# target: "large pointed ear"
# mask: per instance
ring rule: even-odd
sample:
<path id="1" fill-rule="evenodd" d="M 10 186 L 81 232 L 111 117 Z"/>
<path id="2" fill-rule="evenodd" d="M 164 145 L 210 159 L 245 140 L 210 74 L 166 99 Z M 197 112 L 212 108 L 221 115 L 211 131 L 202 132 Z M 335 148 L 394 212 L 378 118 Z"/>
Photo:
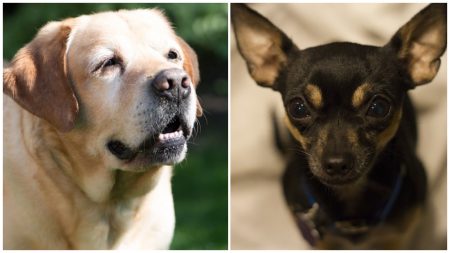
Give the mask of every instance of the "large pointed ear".
<path id="1" fill-rule="evenodd" d="M 183 69 L 184 67 L 184 69 L 190 77 L 195 88 L 196 86 L 197 88 L 199 81 L 200 83 L 200 77 L 198 59 L 196 54 L 194 50 L 181 38 L 177 36 L 177 40 L 181 47 L 183 51 L 184 61 Z M 196 114 L 198 118 L 199 117 L 203 115 L 203 110 L 199 101 L 197 97 L 197 110 Z"/>
<path id="2" fill-rule="evenodd" d="M 60 131 L 65 132 L 70 131 L 74 126 L 76 117 L 78 113 L 78 103 L 70 84 L 67 74 L 65 55 L 66 51 L 66 44 L 73 22 L 72 18 L 61 22 L 52 22 L 43 27 L 32 41 L 17 52 L 11 63 L 7 68 L 3 70 L 3 91 L 17 102 L 21 106 L 33 114 L 46 120 Z"/>
<path id="3" fill-rule="evenodd" d="M 280 72 L 286 65 L 289 51 L 294 46 L 291 40 L 279 29 L 264 17 L 244 4 L 237 4 L 231 3 L 231 20 L 233 25 L 233 29 L 236 37 L 238 49 L 246 62 L 249 72 L 252 77 L 259 85 L 276 89 L 275 82 Z"/>
<path id="4" fill-rule="evenodd" d="M 438 4 L 430 4 L 413 17 L 410 21 L 400 28 L 387 45 L 395 49 L 400 60 L 406 64 L 406 67 L 414 87 L 420 85 L 425 84 L 433 80 L 440 66 L 440 58 L 445 51 L 447 42 L 447 35 L 446 14 L 447 8 L 445 3 Z"/>

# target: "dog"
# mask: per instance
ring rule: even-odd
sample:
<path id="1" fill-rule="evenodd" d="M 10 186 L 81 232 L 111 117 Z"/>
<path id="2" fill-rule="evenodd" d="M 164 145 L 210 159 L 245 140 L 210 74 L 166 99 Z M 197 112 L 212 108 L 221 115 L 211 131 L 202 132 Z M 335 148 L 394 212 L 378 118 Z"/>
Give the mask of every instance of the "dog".
<path id="1" fill-rule="evenodd" d="M 184 40 L 177 36 L 162 11 L 155 9 L 137 9 L 93 14 L 47 23 L 32 41 L 17 52 L 10 65 L 3 70 L 4 110 L 4 221 L 3 240 L 5 249 L 168 249 L 172 238 L 175 222 L 171 185 L 172 166 L 184 159 L 187 149 L 187 140 L 191 137 L 196 119 L 202 112 L 195 89 L 200 79 L 196 54 Z"/>
<path id="2" fill-rule="evenodd" d="M 411 242 L 423 211 L 426 195 L 427 184 L 425 170 L 415 152 L 417 136 L 415 113 L 407 92 L 416 87 L 430 82 L 438 71 L 441 57 L 446 49 L 446 4 L 431 4 L 421 11 L 397 31 L 388 43 L 382 47 L 370 46 L 347 42 L 336 42 L 300 50 L 282 31 L 263 16 L 243 4 L 231 4 L 231 20 L 239 51 L 246 63 L 251 76 L 259 86 L 270 88 L 281 94 L 286 113 L 285 124 L 292 136 L 292 144 L 285 147 L 287 164 L 282 180 L 285 199 L 304 239 L 317 249 L 408 249 L 414 246 Z"/>

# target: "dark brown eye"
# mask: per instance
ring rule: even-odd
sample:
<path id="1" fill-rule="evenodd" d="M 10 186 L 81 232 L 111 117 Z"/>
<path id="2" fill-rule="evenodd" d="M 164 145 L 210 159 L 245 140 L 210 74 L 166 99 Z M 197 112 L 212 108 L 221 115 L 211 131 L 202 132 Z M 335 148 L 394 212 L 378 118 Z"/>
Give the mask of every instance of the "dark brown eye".
<path id="1" fill-rule="evenodd" d="M 122 62 L 119 57 L 114 56 L 114 57 L 109 58 L 100 62 L 92 71 L 92 73 L 100 71 L 109 70 L 110 68 L 118 66 L 121 67 Z"/>
<path id="2" fill-rule="evenodd" d="M 168 59 L 175 60 L 173 59 L 178 59 L 178 52 L 175 50 L 173 49 L 169 51 L 168 56 L 167 54 Z"/>
<path id="3" fill-rule="evenodd" d="M 292 100 L 291 100 L 288 105 L 288 112 L 290 115 L 292 117 L 296 119 L 302 119 L 306 118 L 310 116 L 310 113 L 308 108 L 305 102 L 300 98 L 296 98 Z"/>
<path id="4" fill-rule="evenodd" d="M 103 67 L 104 68 L 111 66 L 113 66 L 119 64 L 119 62 L 115 57 L 110 59 L 109 59 L 104 62 Z"/>
<path id="5" fill-rule="evenodd" d="M 389 101 L 384 98 L 380 97 L 375 97 L 370 103 L 366 115 L 370 117 L 377 118 L 383 118 L 388 115 L 389 112 L 391 107 Z"/>

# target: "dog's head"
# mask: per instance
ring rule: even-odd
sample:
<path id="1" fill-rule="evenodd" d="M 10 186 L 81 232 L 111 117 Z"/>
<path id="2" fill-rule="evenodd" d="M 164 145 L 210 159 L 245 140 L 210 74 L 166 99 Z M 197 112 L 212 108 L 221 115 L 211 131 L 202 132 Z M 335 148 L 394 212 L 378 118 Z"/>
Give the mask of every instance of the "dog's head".
<path id="1" fill-rule="evenodd" d="M 108 12 L 68 19 L 60 22 L 51 22 L 41 29 L 35 38 L 17 53 L 10 66 L 4 70 L 4 91 L 26 110 L 50 123 L 64 139 L 81 149 L 91 157 L 99 157 L 110 169 L 140 170 L 154 166 L 177 163 L 183 159 L 187 148 L 186 143 L 192 133 L 196 115 L 201 115 L 201 109 L 196 97 L 195 88 L 199 81 L 198 64 L 196 54 L 173 30 L 170 24 L 160 10 L 123 10 L 116 12 Z"/>
<path id="2" fill-rule="evenodd" d="M 397 32 L 384 47 L 367 46 L 351 43 L 333 43 L 301 50 L 278 28 L 264 17 L 242 4 L 231 4 L 231 17 L 239 51 L 244 58 L 251 76 L 259 85 L 271 88 L 281 93 L 286 112 L 286 124 L 292 134 L 300 144 L 307 158 L 312 173 L 322 182 L 328 185 L 341 185 L 354 182 L 363 177 L 372 166 L 376 157 L 395 135 L 402 117 L 402 105 L 407 90 L 431 81 L 439 70 L 440 57 L 446 49 L 446 4 L 431 4 L 415 16 Z"/>

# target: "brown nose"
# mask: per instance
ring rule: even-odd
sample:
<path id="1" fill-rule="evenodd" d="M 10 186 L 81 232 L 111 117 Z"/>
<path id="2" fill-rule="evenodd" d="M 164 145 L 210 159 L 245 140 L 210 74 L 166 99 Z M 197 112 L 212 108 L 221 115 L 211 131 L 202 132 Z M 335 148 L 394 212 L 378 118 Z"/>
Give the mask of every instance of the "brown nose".
<path id="1" fill-rule="evenodd" d="M 189 77 L 186 72 L 181 69 L 167 69 L 158 73 L 152 82 L 152 86 L 157 94 L 162 97 L 165 97 L 169 99 L 178 101 L 184 99 L 190 95 L 191 89 L 190 81 Z"/>

